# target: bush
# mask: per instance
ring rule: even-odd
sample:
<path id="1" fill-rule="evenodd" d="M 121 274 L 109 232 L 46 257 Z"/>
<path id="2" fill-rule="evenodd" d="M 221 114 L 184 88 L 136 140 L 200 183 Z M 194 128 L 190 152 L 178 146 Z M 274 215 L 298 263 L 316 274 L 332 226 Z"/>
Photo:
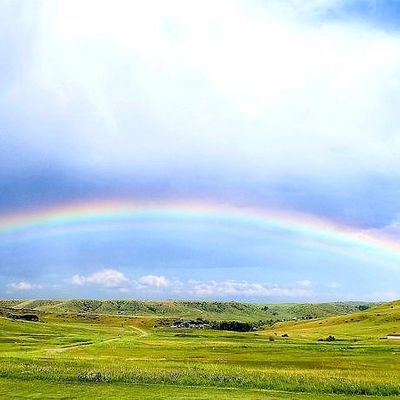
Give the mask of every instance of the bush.
<path id="1" fill-rule="evenodd" d="M 322 341 L 331 342 L 335 341 L 336 339 L 334 336 L 330 335 L 325 339 L 318 339 L 318 341 Z"/>
<path id="2" fill-rule="evenodd" d="M 105 374 L 100 371 L 94 370 L 91 370 L 80 373 L 78 376 L 78 381 L 88 382 L 92 382 L 96 383 L 101 382 L 107 382 L 108 380 Z"/>

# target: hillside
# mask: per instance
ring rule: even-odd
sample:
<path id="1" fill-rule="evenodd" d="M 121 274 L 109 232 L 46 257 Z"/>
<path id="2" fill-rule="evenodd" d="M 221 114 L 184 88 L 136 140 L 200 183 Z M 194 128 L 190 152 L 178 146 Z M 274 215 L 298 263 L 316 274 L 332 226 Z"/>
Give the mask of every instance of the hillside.
<path id="1" fill-rule="evenodd" d="M 358 311 L 362 308 L 370 308 L 374 303 L 351 302 L 290 304 L 259 304 L 236 302 L 210 301 L 151 301 L 129 300 L 1 300 L 0 307 L 17 309 L 32 310 L 43 312 L 83 314 L 134 315 L 161 317 L 188 318 L 195 318 L 252 321 L 256 320 L 271 321 L 281 321 L 286 320 L 319 318 L 350 313 Z"/>
<path id="2" fill-rule="evenodd" d="M 322 338 L 332 335 L 337 338 L 350 339 L 371 339 L 373 340 L 383 338 L 390 333 L 400 333 L 400 301 L 394 301 L 375 306 L 366 310 L 346 315 L 335 316 L 327 318 L 307 321 L 283 322 L 276 324 L 266 332 L 272 331 L 278 335 L 286 333 L 291 337 L 315 339 Z"/>

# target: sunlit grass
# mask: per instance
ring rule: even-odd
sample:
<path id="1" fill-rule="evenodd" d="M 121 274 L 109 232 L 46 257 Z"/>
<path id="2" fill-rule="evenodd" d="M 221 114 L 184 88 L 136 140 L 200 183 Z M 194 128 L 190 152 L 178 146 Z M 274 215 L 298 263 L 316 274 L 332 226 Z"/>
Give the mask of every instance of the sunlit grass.
<path id="1" fill-rule="evenodd" d="M 299 395 L 305 393 L 321 396 L 330 394 L 336 396 L 400 396 L 400 343 L 379 339 L 397 317 L 398 305 L 382 307 L 367 314 L 336 317 L 327 320 L 280 324 L 268 330 L 244 333 L 204 330 L 179 330 L 167 328 L 152 328 L 155 319 L 111 316 L 104 316 L 94 319 L 71 315 L 67 317 L 50 314 L 42 316 L 42 322 L 13 321 L 0 317 L 0 378 L 7 381 L 30 381 L 77 385 L 97 384 L 100 394 L 104 385 L 155 385 L 225 389 L 284 391 Z M 338 340 L 330 343 L 317 340 L 333 333 Z M 389 319 L 385 326 L 379 318 Z M 287 339 L 280 336 L 283 332 L 288 333 Z M 345 319 L 354 318 L 350 324 Z M 368 322 L 370 329 L 363 329 Z M 268 339 L 272 334 L 276 340 Z"/>

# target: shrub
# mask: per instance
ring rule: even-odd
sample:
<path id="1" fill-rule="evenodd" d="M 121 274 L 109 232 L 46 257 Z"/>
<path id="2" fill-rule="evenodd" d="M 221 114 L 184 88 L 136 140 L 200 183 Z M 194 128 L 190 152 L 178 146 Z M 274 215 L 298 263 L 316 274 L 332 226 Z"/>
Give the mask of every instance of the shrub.
<path id="1" fill-rule="evenodd" d="M 78 381 L 91 382 L 96 382 L 94 383 L 101 382 L 107 382 L 108 380 L 105 374 L 100 371 L 94 370 L 91 370 L 80 373 L 78 376 Z"/>

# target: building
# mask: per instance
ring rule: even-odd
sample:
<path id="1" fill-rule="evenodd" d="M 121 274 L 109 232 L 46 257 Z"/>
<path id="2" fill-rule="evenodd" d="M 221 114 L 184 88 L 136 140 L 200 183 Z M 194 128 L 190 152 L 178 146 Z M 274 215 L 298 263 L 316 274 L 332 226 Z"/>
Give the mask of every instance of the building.
<path id="1" fill-rule="evenodd" d="M 389 334 L 387 335 L 387 339 L 392 340 L 400 340 L 400 333 L 391 333 L 393 334 Z"/>
<path id="2" fill-rule="evenodd" d="M 209 325 L 203 322 L 195 321 L 175 321 L 171 326 L 172 328 L 195 329 L 204 329 L 209 328 Z"/>

